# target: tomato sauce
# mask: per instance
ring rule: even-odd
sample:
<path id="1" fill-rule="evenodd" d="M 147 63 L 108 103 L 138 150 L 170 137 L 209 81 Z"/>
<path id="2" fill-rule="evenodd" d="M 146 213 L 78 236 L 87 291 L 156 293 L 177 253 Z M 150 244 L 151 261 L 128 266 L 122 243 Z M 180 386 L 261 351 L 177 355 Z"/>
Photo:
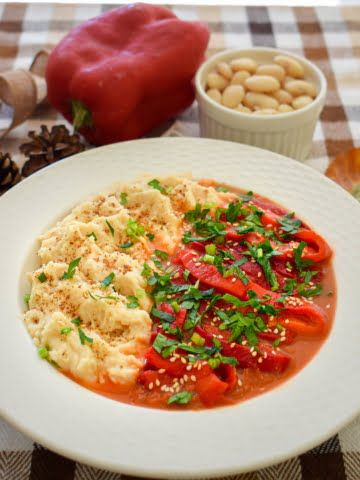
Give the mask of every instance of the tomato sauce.
<path id="1" fill-rule="evenodd" d="M 159 255 L 157 277 L 153 272 L 146 274 L 150 293 L 154 298 L 154 307 L 151 314 L 154 323 L 151 345 L 145 354 L 145 365 L 136 384 L 129 389 L 107 382 L 103 384 L 82 384 L 93 391 L 122 402 L 154 408 L 179 409 L 200 409 L 234 404 L 270 390 L 299 372 L 316 354 L 329 334 L 335 313 L 336 301 L 336 287 L 330 248 L 324 240 L 296 216 L 268 199 L 257 195 L 251 195 L 227 186 L 220 186 L 240 196 L 224 206 L 222 211 L 211 206 L 206 213 L 203 205 L 185 216 L 184 241 L 175 253 Z"/>

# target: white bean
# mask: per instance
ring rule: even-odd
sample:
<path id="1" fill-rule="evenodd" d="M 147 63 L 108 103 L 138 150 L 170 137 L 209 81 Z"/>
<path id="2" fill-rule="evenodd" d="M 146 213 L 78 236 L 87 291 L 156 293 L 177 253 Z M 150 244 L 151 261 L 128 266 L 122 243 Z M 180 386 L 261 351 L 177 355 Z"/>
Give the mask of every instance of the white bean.
<path id="1" fill-rule="evenodd" d="M 231 108 L 235 108 L 243 99 L 245 92 L 244 93 L 244 88 L 240 85 L 229 85 L 231 86 L 226 87 L 223 93 L 222 98 L 222 104 L 227 107 Z"/>
<path id="2" fill-rule="evenodd" d="M 270 108 L 267 108 L 263 109 L 259 109 L 253 112 L 254 114 L 265 115 L 271 115 L 278 114 L 278 111 L 274 109 Z"/>
<path id="3" fill-rule="evenodd" d="M 278 112 L 283 113 L 285 113 L 293 111 L 293 109 L 290 105 L 286 104 L 281 104 L 278 108 Z"/>
<path id="4" fill-rule="evenodd" d="M 242 57 L 232 60 L 230 63 L 232 70 L 236 72 L 236 71 L 245 70 L 251 73 L 255 72 L 257 68 L 257 62 L 254 60 L 250 58 L 246 57 Z"/>
<path id="5" fill-rule="evenodd" d="M 220 103 L 221 103 L 221 99 L 222 97 L 221 92 L 217 89 L 213 89 L 215 88 L 211 89 L 210 89 L 206 92 L 208 96 L 214 100 L 215 102 Z"/>
<path id="6" fill-rule="evenodd" d="M 296 78 L 303 78 L 305 73 L 303 67 L 298 61 L 291 57 L 283 55 L 278 55 L 274 57 L 274 62 L 284 68 L 287 74 L 287 75 L 292 76 Z"/>
<path id="7" fill-rule="evenodd" d="M 225 78 L 229 80 L 231 80 L 233 73 L 231 68 L 228 63 L 224 62 L 221 62 L 216 65 L 216 69 L 219 74 L 220 74 Z"/>
<path id="8" fill-rule="evenodd" d="M 291 94 L 287 91 L 283 89 L 280 89 L 273 93 L 274 98 L 276 98 L 280 104 L 289 104 L 292 102 L 293 98 Z"/>
<path id="9" fill-rule="evenodd" d="M 280 84 L 277 78 L 271 76 L 265 75 L 254 75 L 245 80 L 245 85 L 247 89 L 254 92 L 267 93 L 276 91 L 280 88 Z"/>
<path id="10" fill-rule="evenodd" d="M 313 100 L 312 97 L 305 95 L 301 96 L 299 96 L 294 99 L 292 103 L 292 106 L 295 110 L 300 109 L 311 103 L 312 103 Z"/>
<path id="11" fill-rule="evenodd" d="M 239 70 L 241 71 L 237 71 L 233 76 L 230 83 L 233 85 L 243 85 L 246 79 L 250 77 L 250 73 L 248 71 L 244 70 Z"/>
<path id="12" fill-rule="evenodd" d="M 210 72 L 207 76 L 206 82 L 207 86 L 211 89 L 215 88 L 221 91 L 228 85 L 228 81 L 222 76 L 215 72 Z"/>
<path id="13" fill-rule="evenodd" d="M 275 109 L 279 106 L 279 102 L 274 98 L 268 95 L 262 93 L 254 92 L 247 92 L 244 99 L 244 104 L 249 108 L 259 107 L 261 109 L 265 109 L 270 108 Z"/>
<path id="14" fill-rule="evenodd" d="M 301 80 L 288 81 L 285 87 L 288 92 L 292 95 L 295 96 L 306 95 L 314 98 L 317 94 L 316 87 L 311 83 L 307 81 Z"/>
<path id="15" fill-rule="evenodd" d="M 285 77 L 286 73 L 283 67 L 279 65 L 275 64 L 265 64 L 259 66 L 256 71 L 256 75 L 269 75 L 276 78 L 281 82 Z"/>
<path id="16" fill-rule="evenodd" d="M 237 111 L 239 111 L 245 113 L 252 113 L 252 111 L 248 108 L 244 106 L 240 103 L 235 109 Z"/>

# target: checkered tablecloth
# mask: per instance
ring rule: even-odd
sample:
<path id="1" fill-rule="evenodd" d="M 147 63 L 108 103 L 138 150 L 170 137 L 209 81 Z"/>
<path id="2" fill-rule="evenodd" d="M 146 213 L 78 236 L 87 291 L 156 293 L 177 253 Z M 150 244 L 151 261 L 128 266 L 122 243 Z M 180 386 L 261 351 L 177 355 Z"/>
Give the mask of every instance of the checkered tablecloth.
<path id="1" fill-rule="evenodd" d="M 179 6 L 172 9 L 183 19 L 200 19 L 208 23 L 212 33 L 208 54 L 227 48 L 237 47 L 264 46 L 277 47 L 304 55 L 318 65 L 327 77 L 329 89 L 326 105 L 316 129 L 312 151 L 307 163 L 320 171 L 324 171 L 331 157 L 353 146 L 360 146 L 360 7 L 326 8 L 238 7 L 197 7 Z M 43 48 L 52 48 L 72 27 L 85 20 L 113 7 L 105 5 L 13 4 L 0 4 L 0 71 L 21 68 L 28 68 L 36 52 Z M 346 428 L 320 446 L 302 455 L 275 466 L 230 478 L 241 480 L 332 480 L 337 479 L 360 480 L 360 417 Z M 49 451 L 15 430 L 0 418 L 0 480 L 100 480 L 130 479 L 125 476 L 102 471 L 74 462 Z M 56 112 L 44 105 L 26 122 L 0 141 L 0 151 L 9 152 L 21 167 L 24 159 L 18 150 L 19 144 L 24 143 L 28 130 L 37 130 L 42 123 L 51 126 L 61 121 Z M 197 110 L 194 106 L 181 115 L 167 134 L 198 136 Z M 7 123 L 6 114 L 0 109 L 0 123 Z"/>

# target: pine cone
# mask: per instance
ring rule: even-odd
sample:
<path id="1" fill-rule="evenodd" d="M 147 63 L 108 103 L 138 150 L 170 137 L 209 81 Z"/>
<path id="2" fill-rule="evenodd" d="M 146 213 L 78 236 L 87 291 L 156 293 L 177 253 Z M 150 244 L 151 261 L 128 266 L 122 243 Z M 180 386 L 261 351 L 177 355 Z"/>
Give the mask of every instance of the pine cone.
<path id="1" fill-rule="evenodd" d="M 28 135 L 32 141 L 20 145 L 20 151 L 28 157 L 22 169 L 22 175 L 26 177 L 48 165 L 59 160 L 85 150 L 85 145 L 82 143 L 78 134 L 70 134 L 69 130 L 63 125 L 52 126 L 51 133 L 45 125 L 41 125 L 41 132 L 30 131 Z"/>
<path id="2" fill-rule="evenodd" d="M 1 195 L 12 186 L 19 182 L 21 178 L 17 164 L 13 161 L 8 153 L 2 154 L 4 153 L 0 152 L 0 195 Z"/>

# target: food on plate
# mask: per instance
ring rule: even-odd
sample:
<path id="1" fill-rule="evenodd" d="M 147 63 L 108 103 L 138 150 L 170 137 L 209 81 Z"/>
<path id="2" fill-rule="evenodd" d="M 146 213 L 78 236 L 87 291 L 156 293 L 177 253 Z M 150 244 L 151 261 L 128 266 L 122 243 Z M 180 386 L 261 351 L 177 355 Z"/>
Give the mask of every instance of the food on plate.
<path id="1" fill-rule="evenodd" d="M 133 404 L 159 408 L 201 408 L 232 404 L 271 389 L 301 369 L 319 349 L 330 330 L 335 308 L 336 292 L 331 260 L 332 252 L 326 241 L 293 213 L 259 195 L 229 187 L 210 180 L 195 180 L 187 176 L 173 176 L 164 178 L 144 177 L 132 183 L 117 186 L 80 204 L 68 215 L 40 237 L 39 267 L 29 275 L 32 286 L 25 299 L 28 305 L 25 315 L 25 323 L 41 357 L 84 386 L 115 399 Z"/>
<path id="2" fill-rule="evenodd" d="M 294 58 L 283 55 L 275 55 L 272 63 L 262 64 L 251 58 L 245 57 L 239 57 L 228 62 L 222 61 L 216 64 L 214 71 L 209 72 L 206 78 L 206 93 L 211 99 L 224 106 L 245 113 L 251 113 L 267 115 L 275 115 L 281 113 L 286 113 L 300 109 L 311 103 L 317 97 L 317 88 L 311 81 L 306 79 L 303 66 Z"/>
<path id="3" fill-rule="evenodd" d="M 139 3 L 114 9 L 83 23 L 71 31 L 56 47 L 51 53 L 47 64 L 46 77 L 49 102 L 91 142 L 98 145 L 137 138 L 148 132 L 153 128 L 188 107 L 194 100 L 193 77 L 203 58 L 209 39 L 209 29 L 201 22 L 180 20 L 169 10 L 160 6 Z"/>
<path id="4" fill-rule="evenodd" d="M 340 154 L 331 162 L 326 171 L 326 175 L 351 193 L 356 198 L 360 201 L 360 148 L 353 148 Z"/>

